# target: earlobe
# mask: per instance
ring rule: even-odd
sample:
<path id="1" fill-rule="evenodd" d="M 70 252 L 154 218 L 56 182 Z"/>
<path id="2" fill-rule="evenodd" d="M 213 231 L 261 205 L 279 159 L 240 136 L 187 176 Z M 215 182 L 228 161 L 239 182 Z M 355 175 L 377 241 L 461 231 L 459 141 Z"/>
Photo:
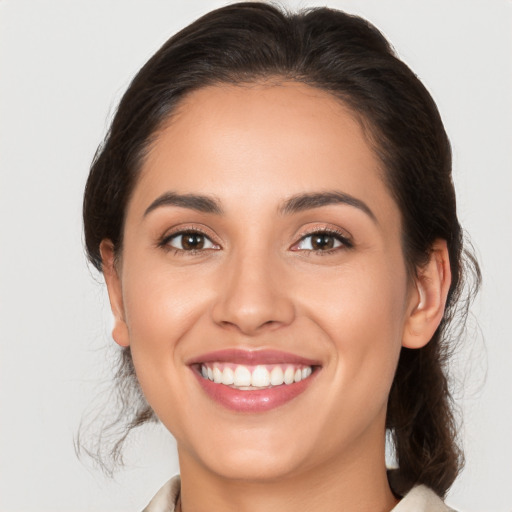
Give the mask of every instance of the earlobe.
<path id="1" fill-rule="evenodd" d="M 112 242 L 105 238 L 100 244 L 100 252 L 102 260 L 102 268 L 108 292 L 110 304 L 114 319 L 114 323 L 112 331 L 112 336 L 115 342 L 121 346 L 125 347 L 129 345 L 129 339 L 128 330 L 125 318 L 121 281 L 119 275 L 115 262 L 115 254 Z"/>
<path id="2" fill-rule="evenodd" d="M 416 280 L 416 291 L 412 294 L 403 334 L 402 345 L 408 348 L 420 348 L 426 345 L 431 339 L 443 318 L 447 297 L 451 282 L 451 274 L 448 250 L 446 241 L 439 239 L 434 242 L 427 264 L 418 270 Z"/>

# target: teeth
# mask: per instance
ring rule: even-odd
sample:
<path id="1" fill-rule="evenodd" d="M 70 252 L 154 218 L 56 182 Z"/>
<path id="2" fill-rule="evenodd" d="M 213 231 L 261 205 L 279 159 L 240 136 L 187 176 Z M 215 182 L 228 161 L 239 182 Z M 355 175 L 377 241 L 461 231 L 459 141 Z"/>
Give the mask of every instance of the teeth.
<path id="1" fill-rule="evenodd" d="M 270 376 L 270 383 L 275 386 L 278 385 L 282 385 L 284 382 L 284 373 L 281 367 L 277 366 L 271 371 Z"/>
<path id="2" fill-rule="evenodd" d="M 228 367 L 225 367 L 222 376 L 222 384 L 226 385 L 230 385 L 234 384 L 234 373 L 232 369 Z"/>
<path id="3" fill-rule="evenodd" d="M 202 377 L 218 384 L 222 384 L 244 390 L 248 390 L 266 388 L 285 384 L 289 385 L 293 383 L 306 379 L 312 374 L 312 367 L 308 366 L 304 367 L 300 366 L 286 365 L 258 365 L 254 367 L 247 367 L 243 365 L 238 365 L 235 367 L 226 363 L 211 363 L 207 364 L 202 364 L 200 369 Z"/>
<path id="4" fill-rule="evenodd" d="M 238 387 L 245 386 L 251 386 L 251 373 L 249 369 L 243 366 L 237 366 L 234 373 L 234 385 Z"/>
<path id="5" fill-rule="evenodd" d="M 312 371 L 311 367 L 306 367 L 301 370 L 302 375 L 302 380 L 305 379 L 311 375 Z"/>
<path id="6" fill-rule="evenodd" d="M 294 381 L 294 377 L 295 371 L 293 367 L 287 367 L 284 373 L 284 383 L 288 385 L 288 384 L 292 384 Z"/>
<path id="7" fill-rule="evenodd" d="M 270 384 L 270 375 L 267 369 L 263 366 L 257 366 L 252 373 L 251 384 L 254 387 L 268 387 Z"/>
<path id="8" fill-rule="evenodd" d="M 213 381 L 216 383 L 221 383 L 222 381 L 223 376 L 223 372 L 216 366 L 214 366 L 213 371 Z"/>

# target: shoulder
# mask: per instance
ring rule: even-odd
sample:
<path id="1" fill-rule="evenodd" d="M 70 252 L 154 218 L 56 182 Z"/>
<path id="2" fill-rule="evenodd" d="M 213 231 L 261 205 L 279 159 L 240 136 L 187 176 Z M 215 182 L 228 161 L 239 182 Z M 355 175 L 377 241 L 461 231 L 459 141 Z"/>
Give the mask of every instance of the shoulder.
<path id="1" fill-rule="evenodd" d="M 436 493 L 429 488 L 423 485 L 419 485 L 410 490 L 402 499 L 392 512 L 456 512 L 447 506 Z"/>
<path id="2" fill-rule="evenodd" d="M 143 510 L 142 512 L 174 512 L 176 503 L 180 492 L 180 486 L 181 484 L 179 475 L 176 475 L 167 482 L 157 493 L 150 502 Z"/>

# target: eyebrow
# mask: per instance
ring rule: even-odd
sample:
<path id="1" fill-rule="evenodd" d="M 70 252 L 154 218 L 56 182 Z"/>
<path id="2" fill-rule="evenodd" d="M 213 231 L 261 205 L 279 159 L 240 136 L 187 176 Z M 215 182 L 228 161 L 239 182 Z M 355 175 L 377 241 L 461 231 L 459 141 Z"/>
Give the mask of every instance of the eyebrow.
<path id="1" fill-rule="evenodd" d="M 287 215 L 335 204 L 345 204 L 359 209 L 369 216 L 375 222 L 377 222 L 376 216 L 364 201 L 342 192 L 336 191 L 325 192 L 298 194 L 285 201 L 279 208 L 279 213 Z M 157 208 L 165 206 L 175 206 L 194 210 L 203 213 L 209 213 L 219 215 L 224 214 L 220 201 L 212 197 L 196 194 L 180 194 L 173 192 L 166 192 L 153 201 L 144 212 L 144 217 Z"/>
<path id="2" fill-rule="evenodd" d="M 205 213 L 210 213 L 220 215 L 224 213 L 218 200 L 208 196 L 193 194 L 180 194 L 173 192 L 167 192 L 155 199 L 144 212 L 144 217 L 157 208 L 164 206 L 176 206 L 190 209 Z"/>
<path id="3" fill-rule="evenodd" d="M 377 220 L 375 215 L 365 202 L 350 195 L 339 191 L 330 191 L 326 192 L 299 194 L 288 199 L 279 209 L 280 213 L 287 215 L 300 212 L 307 210 L 335 204 L 345 204 L 359 209 L 369 216 L 377 224 Z"/>

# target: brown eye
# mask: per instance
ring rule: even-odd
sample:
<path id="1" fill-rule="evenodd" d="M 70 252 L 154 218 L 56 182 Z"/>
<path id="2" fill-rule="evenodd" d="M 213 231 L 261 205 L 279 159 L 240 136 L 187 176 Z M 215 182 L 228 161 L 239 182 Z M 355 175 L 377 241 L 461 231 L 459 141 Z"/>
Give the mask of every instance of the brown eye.
<path id="1" fill-rule="evenodd" d="M 182 245 L 184 250 L 193 250 L 202 249 L 204 246 L 205 239 L 204 235 L 199 234 L 195 233 L 188 233 L 182 235 Z"/>
<path id="2" fill-rule="evenodd" d="M 335 241 L 333 236 L 328 234 L 316 234 L 311 236 L 311 245 L 313 250 L 323 250 L 330 249 L 334 247 L 334 243 Z"/>
<path id="3" fill-rule="evenodd" d="M 345 237 L 337 233 L 333 233 L 326 231 L 318 231 L 320 232 L 313 233 L 303 237 L 295 247 L 294 250 L 305 251 L 314 251 L 318 252 L 327 251 L 333 249 L 349 248 L 353 246 L 352 242 Z"/>
<path id="4" fill-rule="evenodd" d="M 185 232 L 177 233 L 168 238 L 166 244 L 176 249 L 184 251 L 198 251 L 206 249 L 217 249 L 218 247 L 205 235 L 199 232 L 189 231 L 191 232 Z"/>

